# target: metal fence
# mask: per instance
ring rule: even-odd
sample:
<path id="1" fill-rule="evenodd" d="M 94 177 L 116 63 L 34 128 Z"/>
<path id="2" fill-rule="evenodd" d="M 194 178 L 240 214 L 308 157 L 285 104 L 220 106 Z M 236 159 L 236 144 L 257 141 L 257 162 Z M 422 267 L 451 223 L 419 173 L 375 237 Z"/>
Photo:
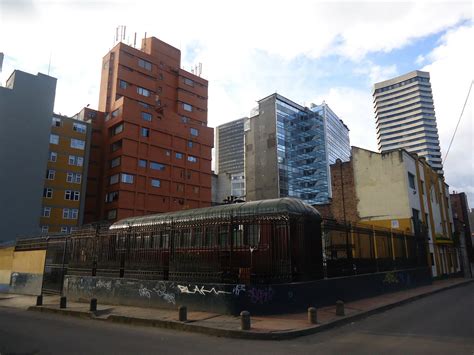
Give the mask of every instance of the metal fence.
<path id="1" fill-rule="evenodd" d="M 399 270 L 411 268 L 428 266 L 428 258 L 427 253 L 428 247 L 426 234 L 422 233 L 415 235 L 397 230 L 388 229 L 355 223 L 351 224 L 339 223 L 333 220 L 323 220 L 323 245 L 326 277 L 332 277 L 371 273 L 392 270 Z"/>

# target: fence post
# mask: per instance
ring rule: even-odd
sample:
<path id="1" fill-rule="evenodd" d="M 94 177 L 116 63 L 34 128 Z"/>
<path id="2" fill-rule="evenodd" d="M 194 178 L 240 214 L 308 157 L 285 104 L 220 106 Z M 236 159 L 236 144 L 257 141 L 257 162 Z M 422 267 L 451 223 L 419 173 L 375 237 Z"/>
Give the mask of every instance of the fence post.
<path id="1" fill-rule="evenodd" d="M 314 307 L 309 307 L 308 310 L 308 322 L 311 324 L 317 324 L 317 309 Z"/>
<path id="2" fill-rule="evenodd" d="M 240 313 L 241 321 L 241 330 L 250 330 L 251 326 L 251 322 L 250 313 L 247 311 L 243 311 Z"/>
<path id="3" fill-rule="evenodd" d="M 339 316 L 345 316 L 344 302 L 340 300 L 336 302 L 336 315 Z"/>
<path id="4" fill-rule="evenodd" d="M 179 321 L 183 322 L 187 321 L 187 310 L 186 306 L 179 306 L 178 309 L 179 317 Z"/>
<path id="5" fill-rule="evenodd" d="M 376 239 L 375 228 L 372 224 L 372 234 L 373 240 L 374 252 L 376 267 L 377 273 L 379 270 L 378 261 L 377 244 Z"/>
<path id="6" fill-rule="evenodd" d="M 96 298 L 92 298 L 90 301 L 90 311 L 93 312 L 97 311 L 97 300 Z"/>
<path id="7" fill-rule="evenodd" d="M 67 298 L 64 296 L 63 295 L 60 299 L 60 308 L 63 309 L 67 307 Z"/>
<path id="8" fill-rule="evenodd" d="M 36 306 L 42 306 L 43 304 L 43 295 L 41 294 L 42 295 L 38 295 L 37 298 L 36 302 Z"/>

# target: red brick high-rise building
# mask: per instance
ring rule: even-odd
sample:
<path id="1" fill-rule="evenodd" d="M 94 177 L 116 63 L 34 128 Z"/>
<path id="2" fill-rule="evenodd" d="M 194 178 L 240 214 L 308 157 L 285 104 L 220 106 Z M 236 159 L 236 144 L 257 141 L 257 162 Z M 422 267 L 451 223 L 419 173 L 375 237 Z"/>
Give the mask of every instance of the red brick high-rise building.
<path id="1" fill-rule="evenodd" d="M 181 54 L 179 50 L 155 38 L 143 38 L 141 50 L 119 42 L 103 59 L 99 104 L 99 112 L 85 108 L 80 114 L 83 119 L 92 123 L 92 138 L 84 223 L 105 220 L 113 221 L 121 218 L 184 209 L 211 206 L 211 150 L 213 146 L 213 128 L 207 127 L 208 82 L 200 77 L 181 69 Z"/>

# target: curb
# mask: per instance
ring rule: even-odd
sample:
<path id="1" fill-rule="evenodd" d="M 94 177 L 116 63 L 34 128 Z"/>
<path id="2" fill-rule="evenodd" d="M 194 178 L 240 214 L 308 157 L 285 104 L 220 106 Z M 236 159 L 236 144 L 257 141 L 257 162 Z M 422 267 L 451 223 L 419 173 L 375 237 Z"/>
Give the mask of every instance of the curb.
<path id="1" fill-rule="evenodd" d="M 222 337 L 256 340 L 286 340 L 317 333 L 363 319 L 370 316 L 429 296 L 440 292 L 467 285 L 474 282 L 474 280 L 468 280 L 442 288 L 407 298 L 403 300 L 381 306 L 368 311 L 364 311 L 325 323 L 298 330 L 289 331 L 261 332 L 214 328 L 203 325 L 195 325 L 190 322 L 182 322 L 170 320 L 152 319 L 115 315 L 110 315 L 104 318 L 97 316 L 92 312 L 86 311 L 77 311 L 65 309 L 53 308 L 46 308 L 43 306 L 30 306 L 27 311 L 33 311 L 45 313 L 50 313 L 66 315 L 84 319 L 97 320 L 130 325 L 157 327 L 167 329 L 186 331 Z"/>

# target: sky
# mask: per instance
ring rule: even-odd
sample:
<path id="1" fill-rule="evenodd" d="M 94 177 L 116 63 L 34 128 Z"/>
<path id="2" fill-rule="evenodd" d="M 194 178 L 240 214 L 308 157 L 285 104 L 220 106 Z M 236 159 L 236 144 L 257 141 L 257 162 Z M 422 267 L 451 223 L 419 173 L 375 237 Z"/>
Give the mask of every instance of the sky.
<path id="1" fill-rule="evenodd" d="M 348 1 L 260 0 L 220 1 L 107 1 L 76 0 L 66 1 L 0 0 L 0 50 L 5 56 L 0 82 L 5 83 L 12 71 L 17 69 L 33 73 L 42 72 L 58 78 L 54 112 L 71 116 L 87 105 L 97 109 L 102 57 L 113 47 L 116 28 L 121 25 L 127 26 L 125 42 L 132 44 L 135 31 L 139 42 L 144 35 L 156 37 L 182 50 L 182 68 L 189 70 L 198 63 L 202 63 L 202 76 L 209 81 L 208 120 L 211 127 L 249 115 L 258 100 L 275 92 L 303 105 L 319 104 L 324 100 L 349 128 L 351 145 L 377 151 L 372 93 L 373 84 L 413 70 L 422 70 L 430 72 L 446 180 L 452 191 L 467 192 L 470 206 L 474 208 L 473 89 L 446 160 L 445 156 L 474 76 L 474 54 L 473 1 L 362 2 Z"/>

